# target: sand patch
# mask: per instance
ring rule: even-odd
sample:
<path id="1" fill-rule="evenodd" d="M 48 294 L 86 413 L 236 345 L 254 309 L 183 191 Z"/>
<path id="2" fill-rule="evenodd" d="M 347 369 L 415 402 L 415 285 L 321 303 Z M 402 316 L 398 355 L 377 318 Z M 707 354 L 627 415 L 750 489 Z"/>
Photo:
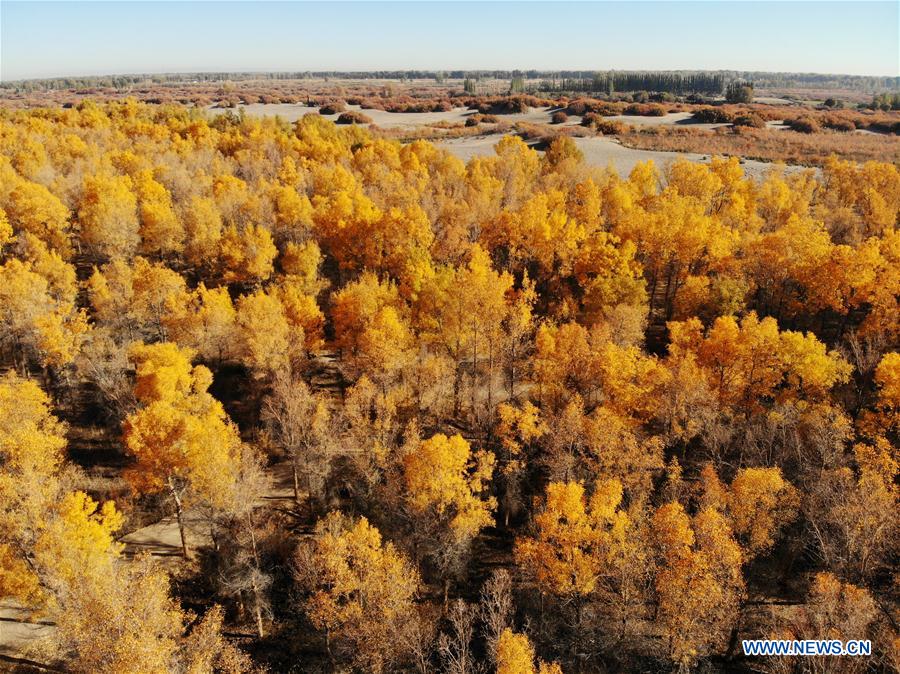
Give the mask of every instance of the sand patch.
<path id="1" fill-rule="evenodd" d="M 615 139 L 606 137 L 572 138 L 584 155 L 587 163 L 604 168 L 611 167 L 621 176 L 627 176 L 638 163 L 652 160 L 659 170 L 663 170 L 676 160 L 682 158 L 701 163 L 709 163 L 710 156 L 697 153 L 683 153 L 629 148 L 622 145 Z M 465 162 L 476 156 L 494 156 L 494 144 L 499 141 L 499 136 L 481 136 L 437 141 L 435 144 L 446 149 Z M 741 165 L 746 175 L 756 178 L 762 177 L 766 172 L 776 165 L 772 163 L 746 159 L 741 159 Z M 789 173 L 805 170 L 803 166 L 785 166 L 785 171 Z"/>

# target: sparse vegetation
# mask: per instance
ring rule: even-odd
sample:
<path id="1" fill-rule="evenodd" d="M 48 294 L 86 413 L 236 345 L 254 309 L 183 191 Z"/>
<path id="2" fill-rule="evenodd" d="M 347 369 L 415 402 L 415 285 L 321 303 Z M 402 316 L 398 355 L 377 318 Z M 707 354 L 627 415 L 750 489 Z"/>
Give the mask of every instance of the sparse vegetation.
<path id="1" fill-rule="evenodd" d="M 678 152 L 717 154 L 812 166 L 822 166 L 831 155 L 835 154 L 853 161 L 900 161 L 900 138 L 893 136 L 839 133 L 832 131 L 808 134 L 794 131 L 742 128 L 736 133 L 727 128 L 711 131 L 686 128 L 669 129 L 656 127 L 633 132 L 622 137 L 623 143 L 631 147 Z"/>

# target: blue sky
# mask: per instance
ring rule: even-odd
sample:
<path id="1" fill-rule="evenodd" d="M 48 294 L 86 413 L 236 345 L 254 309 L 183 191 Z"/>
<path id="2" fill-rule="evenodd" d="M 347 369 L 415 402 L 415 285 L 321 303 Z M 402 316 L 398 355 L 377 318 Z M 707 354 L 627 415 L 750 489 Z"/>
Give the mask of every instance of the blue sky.
<path id="1" fill-rule="evenodd" d="M 723 69 L 814 72 L 897 76 L 900 72 L 900 2 L 728 2 L 303 2 L 11 2 L 0 0 L 0 79 L 9 80 L 36 77 L 147 72 L 303 70 L 452 69 Z"/>

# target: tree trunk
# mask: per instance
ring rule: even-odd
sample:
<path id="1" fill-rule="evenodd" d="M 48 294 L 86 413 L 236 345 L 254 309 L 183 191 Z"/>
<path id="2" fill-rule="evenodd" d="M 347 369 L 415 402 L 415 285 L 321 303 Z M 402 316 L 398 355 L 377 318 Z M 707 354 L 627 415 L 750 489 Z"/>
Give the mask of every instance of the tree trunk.
<path id="1" fill-rule="evenodd" d="M 492 419 L 493 403 L 493 377 L 494 345 L 492 339 L 488 341 L 488 363 L 487 386 L 487 395 L 488 403 L 487 407 L 488 415 L 488 419 L 487 424 L 490 425 Z"/>
<path id="2" fill-rule="evenodd" d="M 477 427 L 478 423 L 477 404 L 477 377 L 478 359 L 477 355 L 478 351 L 478 338 L 477 327 L 473 330 L 472 367 L 472 393 L 471 397 L 472 403 L 472 411 L 473 427 Z"/>
<path id="3" fill-rule="evenodd" d="M 458 417 L 460 408 L 459 401 L 462 373 L 462 369 L 460 361 L 458 359 L 457 362 L 454 374 L 453 397 L 453 414 L 455 418 Z"/>
<path id="4" fill-rule="evenodd" d="M 261 603 L 260 590 L 255 579 L 251 586 L 254 597 L 254 611 L 256 622 L 258 637 L 264 638 L 264 630 L 261 609 Z M 247 519 L 251 541 L 252 550 L 255 568 L 259 572 L 259 558 L 257 545 L 252 517 L 252 513 L 247 513 Z"/>
<path id="5" fill-rule="evenodd" d="M 252 585 L 252 589 L 254 596 L 254 611 L 257 629 L 258 637 L 261 638 L 265 637 L 259 594 L 259 590 L 255 582 Z"/>
<path id="6" fill-rule="evenodd" d="M 176 509 L 176 516 L 180 537 L 183 556 L 186 560 L 189 556 L 186 540 L 183 516 L 183 504 L 176 488 L 170 478 L 169 483 L 169 489 L 175 503 Z"/>

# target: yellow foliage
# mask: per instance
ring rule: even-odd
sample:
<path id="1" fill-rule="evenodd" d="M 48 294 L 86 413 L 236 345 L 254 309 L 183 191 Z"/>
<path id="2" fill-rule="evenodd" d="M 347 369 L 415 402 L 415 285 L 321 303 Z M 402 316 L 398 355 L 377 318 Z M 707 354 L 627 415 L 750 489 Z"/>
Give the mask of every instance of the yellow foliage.
<path id="1" fill-rule="evenodd" d="M 252 294 L 242 296 L 237 302 L 237 325 L 240 337 L 240 352 L 242 360 L 259 376 L 265 376 L 278 371 L 287 370 L 291 362 L 292 342 L 298 336 L 293 334 L 284 313 L 282 304 L 277 295 L 260 290 Z M 303 337 L 302 332 L 299 336 L 301 346 Z"/>
<path id="2" fill-rule="evenodd" d="M 135 364 L 135 394 L 139 401 L 148 404 L 158 401 L 168 401 L 185 397 L 190 394 L 194 381 L 191 369 L 192 351 L 182 348 L 173 343 L 150 344 L 136 343 L 129 348 L 129 357 Z"/>
<path id="3" fill-rule="evenodd" d="M 547 486 L 545 508 L 535 517 L 536 537 L 516 539 L 515 555 L 517 563 L 537 581 L 539 587 L 560 596 L 585 597 L 596 591 L 603 575 L 613 575 L 618 565 L 630 563 L 626 558 L 626 548 L 630 546 L 632 522 L 628 515 L 619 509 L 622 498 L 622 484 L 615 480 L 609 480 L 598 485 L 589 502 L 585 498 L 584 487 L 578 482 L 551 483 Z"/>
<path id="4" fill-rule="evenodd" d="M 115 572 L 114 565 L 122 546 L 115 541 L 115 535 L 124 522 L 124 516 L 116 510 L 113 502 L 107 502 L 100 506 L 83 492 L 72 492 L 64 496 L 56 506 L 56 512 L 35 543 L 34 555 L 35 563 L 44 570 L 45 577 L 49 577 L 54 587 L 68 587 L 78 584 L 102 581 L 104 577 Z"/>
<path id="5" fill-rule="evenodd" d="M 82 196 L 78 209 L 81 241 L 105 257 L 118 257 L 129 258 L 135 252 L 140 240 L 137 200 L 131 179 L 126 176 L 93 175 L 85 177 L 82 187 Z"/>
<path id="6" fill-rule="evenodd" d="M 743 558 L 727 520 L 719 511 L 707 506 L 691 521 L 680 504 L 674 502 L 661 506 L 652 517 L 651 528 L 660 566 L 656 573 L 655 584 L 659 605 L 659 617 L 668 641 L 669 657 L 679 665 L 690 666 L 710 649 L 717 647 L 728 635 L 732 621 L 736 620 L 738 604 L 744 590 L 741 568 Z"/>
<path id="7" fill-rule="evenodd" d="M 370 525 L 365 518 L 353 521 L 338 512 L 332 512 L 317 524 L 315 541 L 304 571 L 313 592 L 305 606 L 314 627 L 349 643 L 356 661 L 368 671 L 380 673 L 390 664 L 398 647 L 394 640 L 413 615 L 413 602 L 420 584 L 418 573 L 401 553 L 390 543 L 384 543 L 378 530 Z"/>
<path id="8" fill-rule="evenodd" d="M 130 350 L 130 356 L 136 363 L 135 395 L 144 405 L 127 418 L 124 425 L 124 444 L 138 462 L 126 475 L 138 490 L 152 492 L 167 490 L 178 503 L 185 488 L 206 502 L 216 505 L 227 502 L 229 490 L 235 483 L 241 447 L 237 429 L 228 419 L 220 403 L 206 392 L 212 381 L 211 373 L 204 366 L 190 367 L 191 353 L 169 343 L 149 345 L 135 345 Z"/>
<path id="9" fill-rule="evenodd" d="M 783 478 L 779 468 L 747 468 L 739 470 L 731 484 L 728 497 L 729 513 L 734 531 L 744 545 L 749 557 L 769 550 L 774 543 L 774 536 L 795 518 L 799 507 L 799 495 L 794 487 Z"/>
<path id="10" fill-rule="evenodd" d="M 498 406 L 499 421 L 496 432 L 506 453 L 507 460 L 503 468 L 504 473 L 514 472 L 522 468 L 521 455 L 524 447 L 540 438 L 548 431 L 547 425 L 541 420 L 539 409 L 527 401 L 519 408 L 504 402 Z"/>
<path id="11" fill-rule="evenodd" d="M 234 348 L 237 314 L 227 289 L 223 287 L 208 289 L 202 282 L 190 295 L 174 294 L 166 299 L 166 312 L 162 320 L 163 325 L 169 338 L 181 347 L 193 350 L 206 362 L 219 362 L 234 354 Z"/>
<path id="12" fill-rule="evenodd" d="M 312 353 L 319 351 L 324 343 L 324 331 L 325 318 L 316 301 L 314 294 L 309 294 L 310 284 L 294 276 L 289 276 L 277 287 L 277 293 L 286 319 L 293 332 L 292 341 L 296 343 L 295 351 L 301 350 Z"/>
<path id="13" fill-rule="evenodd" d="M 482 528 L 491 524 L 496 503 L 493 497 L 483 498 L 482 494 L 491 479 L 494 467 L 494 455 L 484 451 L 472 452 L 469 443 L 458 434 L 450 437 L 437 433 L 404 458 L 404 475 L 410 503 L 416 511 L 431 511 L 448 520 L 450 529 L 458 540 L 472 539 Z"/>
<path id="14" fill-rule="evenodd" d="M 36 271 L 31 263 L 13 259 L 0 266 L 0 340 L 12 342 L 27 349 L 26 354 L 35 354 L 41 365 L 60 367 L 72 362 L 79 349 L 83 335 L 88 329 L 85 313 L 68 300 L 69 288 L 60 293 L 46 278 Z M 60 279 L 50 278 L 55 283 Z"/>
<path id="15" fill-rule="evenodd" d="M 535 670 L 534 663 L 534 650 L 527 637 L 523 634 L 517 634 L 506 627 L 499 636 L 496 649 L 497 674 L 534 674 Z"/>
<path id="16" fill-rule="evenodd" d="M 274 268 L 273 264 L 278 251 L 273 242 L 270 232 L 261 226 L 251 225 L 240 231 L 233 226 L 225 227 L 219 243 L 219 259 L 222 277 L 228 283 L 240 283 L 265 281 L 272 275 Z"/>
<path id="17" fill-rule="evenodd" d="M 321 251 L 317 243 L 313 239 L 300 244 L 293 242 L 288 242 L 285 246 L 280 259 L 280 265 L 283 272 L 290 280 L 291 284 L 299 289 L 305 294 L 315 296 L 326 286 L 327 282 L 319 278 L 319 271 L 323 259 Z"/>
<path id="18" fill-rule="evenodd" d="M 750 412 L 759 412 L 767 400 L 789 401 L 796 398 L 819 400 L 825 397 L 833 386 L 848 379 L 852 367 L 838 354 L 826 351 L 826 346 L 813 335 L 789 331 L 779 331 L 777 322 L 769 316 L 761 320 L 752 311 L 739 322 L 732 316 L 718 318 L 704 337 L 699 319 L 669 324 L 672 343 L 669 351 L 677 356 L 693 352 L 704 369 L 710 387 L 724 404 Z"/>
<path id="19" fill-rule="evenodd" d="M 510 628 L 505 628 L 501 633 L 497 643 L 496 650 L 497 674 L 562 674 L 562 670 L 557 663 L 549 664 L 540 660 L 536 668 L 534 662 L 534 650 L 527 636 L 513 632 Z"/>
<path id="20" fill-rule="evenodd" d="M 876 369 L 874 378 L 878 391 L 874 423 L 885 432 L 900 430 L 900 353 L 892 352 L 883 356 Z"/>
<path id="21" fill-rule="evenodd" d="M 184 218 L 185 235 L 186 239 L 184 253 L 187 260 L 192 264 L 198 267 L 209 267 L 221 242 L 223 227 L 222 217 L 213 199 L 195 196 L 190 199 Z"/>
<path id="22" fill-rule="evenodd" d="M 12 228 L 12 232 L 5 237 L 10 239 L 13 233 L 23 232 L 33 235 L 65 258 L 71 254 L 69 215 L 69 210 L 46 186 L 37 183 L 21 180 L 11 192 L 5 205 L 6 215 L 4 225 L 0 225 L 0 230 Z"/>
<path id="23" fill-rule="evenodd" d="M 0 207 L 0 254 L 3 251 L 3 247 L 13 238 L 13 231 L 8 219 L 6 212 Z"/>

